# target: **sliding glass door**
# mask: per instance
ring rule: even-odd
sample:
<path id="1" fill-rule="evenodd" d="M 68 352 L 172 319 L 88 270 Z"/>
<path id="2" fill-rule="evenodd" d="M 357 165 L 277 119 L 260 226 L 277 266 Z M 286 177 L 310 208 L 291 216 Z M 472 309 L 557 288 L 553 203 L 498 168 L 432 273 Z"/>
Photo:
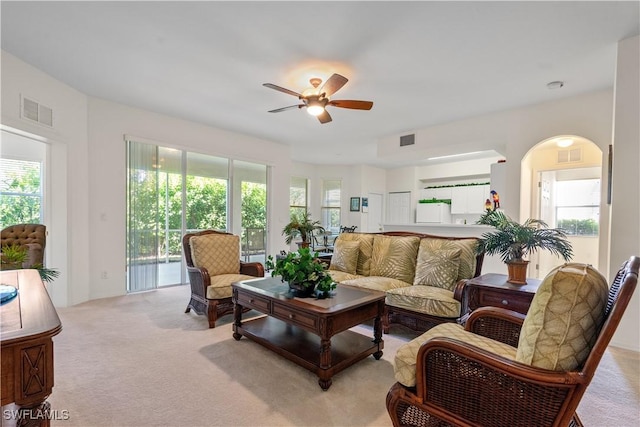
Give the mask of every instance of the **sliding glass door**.
<path id="1" fill-rule="evenodd" d="M 267 177 L 267 166 L 241 161 L 233 161 L 234 188 L 239 187 L 239 195 L 235 189 L 233 196 L 234 206 L 239 200 L 240 206 L 240 232 L 242 244 L 242 256 L 244 262 L 265 262 L 266 252 L 266 236 L 267 232 L 266 211 Z"/>
<path id="2" fill-rule="evenodd" d="M 133 292 L 154 289 L 158 287 L 186 283 L 187 277 L 182 255 L 182 236 L 187 233 L 210 229 L 233 232 L 243 238 L 243 256 L 254 261 L 264 261 L 266 250 L 266 166 L 196 153 L 189 152 L 132 141 L 128 141 L 128 163 L 127 245 L 128 291 Z"/>

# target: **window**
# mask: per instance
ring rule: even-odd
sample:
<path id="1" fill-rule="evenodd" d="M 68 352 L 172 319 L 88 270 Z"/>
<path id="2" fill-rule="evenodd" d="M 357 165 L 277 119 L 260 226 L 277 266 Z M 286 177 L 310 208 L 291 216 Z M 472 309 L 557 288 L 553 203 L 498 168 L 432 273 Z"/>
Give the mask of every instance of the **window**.
<path id="1" fill-rule="evenodd" d="M 568 235 L 591 236 L 598 236 L 599 230 L 600 179 L 582 179 L 578 180 L 557 181 L 556 194 L 556 215 L 557 227 L 563 229 Z"/>
<path id="2" fill-rule="evenodd" d="M 308 211 L 308 178 L 292 177 L 290 183 L 290 216 L 296 215 L 300 216 Z"/>
<path id="3" fill-rule="evenodd" d="M 41 170 L 41 163 L 36 161 L 15 160 L 2 157 L 0 161 L 0 219 L 0 228 L 15 224 L 28 223 L 42 223 L 43 217 L 42 211 L 43 205 L 42 200 L 43 196 Z"/>
<path id="4" fill-rule="evenodd" d="M 336 234 L 339 233 L 340 227 L 340 219 L 341 213 L 340 209 L 341 203 L 341 180 L 322 180 L 322 195 L 321 218 L 321 223 L 326 230 Z"/>

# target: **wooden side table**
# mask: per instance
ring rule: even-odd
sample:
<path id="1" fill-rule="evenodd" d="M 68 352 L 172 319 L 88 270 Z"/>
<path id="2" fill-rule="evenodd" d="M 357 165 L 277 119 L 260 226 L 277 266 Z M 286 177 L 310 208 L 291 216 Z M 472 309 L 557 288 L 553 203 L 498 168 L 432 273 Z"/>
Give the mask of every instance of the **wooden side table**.
<path id="1" fill-rule="evenodd" d="M 527 285 L 516 285 L 507 282 L 507 275 L 501 274 L 489 273 L 468 280 L 464 289 L 464 306 L 463 313 L 468 313 L 480 307 L 487 306 L 501 307 L 521 313 L 526 315 L 532 300 L 542 280 L 527 278 Z"/>
<path id="2" fill-rule="evenodd" d="M 57 416 L 53 414 L 46 399 L 51 394 L 54 383 L 53 337 L 61 331 L 61 322 L 37 271 L 32 269 L 0 271 L 0 282 L 18 288 L 18 296 L 0 306 L 0 355 L 2 370 L 0 378 L 2 414 L 2 422 L 14 422 L 20 426 L 50 426 L 50 418 Z M 8 406 L 13 403 L 18 406 L 15 411 Z"/>

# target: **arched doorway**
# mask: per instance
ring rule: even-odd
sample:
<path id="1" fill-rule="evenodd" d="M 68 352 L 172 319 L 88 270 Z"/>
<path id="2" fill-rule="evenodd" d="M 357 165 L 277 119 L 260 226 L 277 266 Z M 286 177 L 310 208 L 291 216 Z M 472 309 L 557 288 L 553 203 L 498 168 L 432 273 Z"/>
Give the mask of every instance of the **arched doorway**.
<path id="1" fill-rule="evenodd" d="M 591 264 L 598 269 L 600 262 L 600 243 L 607 232 L 606 221 L 607 210 L 602 208 L 606 203 L 606 189 L 602 175 L 602 150 L 590 140 L 576 135 L 558 135 L 542 141 L 535 145 L 522 159 L 521 216 L 541 219 L 553 228 L 561 228 L 565 230 L 574 250 L 573 261 Z M 530 257 L 529 277 L 542 278 L 553 268 L 565 261 L 543 250 Z"/>

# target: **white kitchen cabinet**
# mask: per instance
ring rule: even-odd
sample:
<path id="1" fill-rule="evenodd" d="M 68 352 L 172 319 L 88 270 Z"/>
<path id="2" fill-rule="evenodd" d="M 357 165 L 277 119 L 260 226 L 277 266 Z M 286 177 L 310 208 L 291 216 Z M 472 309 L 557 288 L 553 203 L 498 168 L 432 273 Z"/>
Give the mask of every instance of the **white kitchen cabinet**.
<path id="1" fill-rule="evenodd" d="M 451 214 L 450 205 L 446 203 L 418 203 L 416 211 L 416 223 L 451 223 Z"/>
<path id="2" fill-rule="evenodd" d="M 484 213 L 486 199 L 490 197 L 490 185 L 474 185 L 470 186 L 451 187 L 451 214 L 473 214 Z"/>

